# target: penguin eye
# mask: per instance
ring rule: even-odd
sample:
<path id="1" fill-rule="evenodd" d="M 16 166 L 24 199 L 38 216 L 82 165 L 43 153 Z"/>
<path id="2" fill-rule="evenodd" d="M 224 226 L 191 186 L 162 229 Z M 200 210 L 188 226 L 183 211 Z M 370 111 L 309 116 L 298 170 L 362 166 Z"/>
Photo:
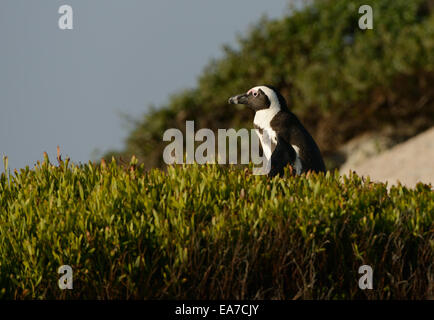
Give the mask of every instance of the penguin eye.
<path id="1" fill-rule="evenodd" d="M 252 93 L 254 97 L 257 97 L 258 95 L 258 93 L 259 92 L 255 91 Z"/>

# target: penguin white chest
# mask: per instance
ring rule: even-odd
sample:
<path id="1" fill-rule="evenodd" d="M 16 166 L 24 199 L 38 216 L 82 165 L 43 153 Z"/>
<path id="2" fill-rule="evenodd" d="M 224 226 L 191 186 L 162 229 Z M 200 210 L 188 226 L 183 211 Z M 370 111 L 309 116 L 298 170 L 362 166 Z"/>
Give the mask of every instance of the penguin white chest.
<path id="1" fill-rule="evenodd" d="M 256 132 L 260 140 L 264 155 L 267 159 L 267 160 L 271 159 L 271 156 L 277 144 L 277 136 L 275 132 L 276 131 L 258 128 L 257 127 Z"/>
<path id="2" fill-rule="evenodd" d="M 277 134 L 271 127 L 270 123 L 279 110 L 273 109 L 265 109 L 256 112 L 254 120 L 254 125 L 262 146 L 263 151 L 265 157 L 269 160 L 277 144 Z"/>

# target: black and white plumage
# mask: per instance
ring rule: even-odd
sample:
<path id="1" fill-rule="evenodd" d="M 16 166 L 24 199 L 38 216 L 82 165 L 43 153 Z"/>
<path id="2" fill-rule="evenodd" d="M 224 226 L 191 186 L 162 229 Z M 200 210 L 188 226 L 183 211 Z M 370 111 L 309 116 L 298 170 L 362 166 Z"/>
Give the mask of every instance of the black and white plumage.
<path id="1" fill-rule="evenodd" d="M 307 171 L 319 172 L 325 172 L 325 166 L 320 151 L 313 138 L 300 122 L 296 115 L 289 111 L 285 99 L 277 90 L 270 86 L 258 86 L 249 90 L 247 93 L 238 95 L 230 98 L 228 103 L 237 104 L 244 104 L 255 111 L 254 126 L 260 139 L 264 155 L 271 163 L 271 170 L 268 176 L 282 175 L 285 166 L 290 164 L 298 175 Z"/>

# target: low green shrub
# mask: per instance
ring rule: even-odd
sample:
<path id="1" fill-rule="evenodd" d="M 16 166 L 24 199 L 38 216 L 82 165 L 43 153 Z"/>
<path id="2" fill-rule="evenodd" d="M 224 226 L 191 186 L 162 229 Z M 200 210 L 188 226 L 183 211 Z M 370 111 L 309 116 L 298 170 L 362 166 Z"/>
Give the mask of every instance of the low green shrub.
<path id="1" fill-rule="evenodd" d="M 430 186 L 419 184 L 414 189 L 371 182 L 354 174 L 342 177 L 337 173 L 269 179 L 265 176 L 251 176 L 249 169 L 226 168 L 215 165 L 168 166 L 167 171 L 155 169 L 147 171 L 133 160 L 127 168 L 116 163 L 75 165 L 66 161 L 55 167 L 46 159 L 32 169 L 27 167 L 14 174 L 2 173 L 0 177 L 0 294 L 3 299 L 251 299 L 423 299 L 433 297 L 434 237 L 434 196 Z M 73 270 L 73 290 L 59 290 L 57 269 L 62 265 L 70 265 Z M 360 290 L 358 268 L 363 264 L 371 265 L 374 273 L 372 290 Z"/>

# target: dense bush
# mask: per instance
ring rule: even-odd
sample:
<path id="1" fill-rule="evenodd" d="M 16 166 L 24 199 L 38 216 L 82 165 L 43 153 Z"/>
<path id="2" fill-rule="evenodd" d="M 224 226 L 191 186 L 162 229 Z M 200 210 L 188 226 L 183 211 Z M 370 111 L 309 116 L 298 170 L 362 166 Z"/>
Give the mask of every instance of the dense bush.
<path id="1" fill-rule="evenodd" d="M 200 76 L 196 87 L 173 95 L 167 104 L 150 110 L 141 121 L 137 122 L 126 141 L 125 150 L 106 154 L 109 160 L 112 155 L 137 156 L 149 168 L 163 165 L 161 155 L 165 144 L 162 140 L 163 132 L 169 128 L 185 129 L 185 120 L 195 120 L 197 128 L 205 127 L 213 129 L 251 127 L 253 117 L 251 112 L 226 104 L 227 98 L 259 84 L 271 84 L 278 88 L 288 100 L 289 105 L 313 134 L 325 156 L 332 155 L 341 144 L 360 133 L 371 130 L 386 130 L 399 140 L 413 135 L 434 125 L 434 20 L 432 0 L 322 0 L 314 1 L 284 18 L 276 20 L 262 19 L 245 35 L 239 37 L 237 48 L 225 47 L 223 58 L 210 62 Z M 358 8 L 365 4 L 372 5 L 374 14 L 374 30 L 360 30 L 358 26 Z"/>
<path id="2" fill-rule="evenodd" d="M 433 296 L 434 264 L 434 195 L 429 186 L 419 184 L 414 190 L 399 186 L 388 189 L 385 184 L 373 183 L 354 175 L 340 177 L 337 173 L 269 179 L 265 176 L 252 176 L 249 170 L 228 169 L 214 165 L 168 167 L 167 172 L 156 169 L 147 171 L 133 160 L 126 169 L 113 162 L 96 166 L 91 164 L 76 166 L 66 161 L 55 167 L 46 159 L 33 169 L 25 168 L 13 175 L 2 173 L 0 177 L 0 295 L 4 298 L 100 298 L 104 299 L 123 298 L 194 298 L 198 299 L 231 298 L 277 298 L 354 299 L 427 298 Z M 365 263 L 373 267 L 374 273 L 374 289 L 363 291 L 358 288 L 358 268 Z M 57 269 L 62 265 L 70 265 L 74 271 L 74 290 L 59 290 Z"/>

